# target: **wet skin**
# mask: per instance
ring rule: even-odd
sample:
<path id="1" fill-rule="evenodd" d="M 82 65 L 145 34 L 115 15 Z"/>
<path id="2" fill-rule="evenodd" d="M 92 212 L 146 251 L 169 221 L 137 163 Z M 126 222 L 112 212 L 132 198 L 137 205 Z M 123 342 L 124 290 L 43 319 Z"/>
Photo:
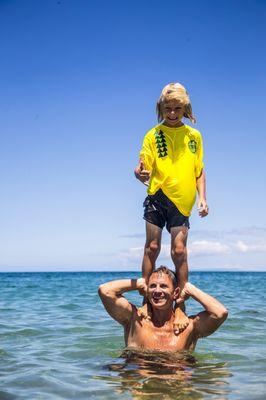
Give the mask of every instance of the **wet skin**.
<path id="1" fill-rule="evenodd" d="M 177 336 L 173 330 L 174 317 L 173 306 L 173 302 L 178 296 L 179 292 L 179 288 L 174 288 L 171 278 L 165 274 L 152 274 L 147 288 L 147 297 L 152 310 L 150 319 L 142 317 L 140 311 L 134 306 L 133 311 L 132 322 L 125 332 L 126 346 L 150 349 L 171 350 L 184 350 L 193 349 L 196 343 L 196 339 L 193 334 L 193 319 L 189 319 L 189 323 L 185 330 Z"/>

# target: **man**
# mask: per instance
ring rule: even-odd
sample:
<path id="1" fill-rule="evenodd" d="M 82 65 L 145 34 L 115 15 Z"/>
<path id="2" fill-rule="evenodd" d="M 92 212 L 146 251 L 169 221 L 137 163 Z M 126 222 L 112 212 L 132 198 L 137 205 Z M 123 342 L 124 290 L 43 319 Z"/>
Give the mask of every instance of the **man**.
<path id="1" fill-rule="evenodd" d="M 124 326 L 125 345 L 130 347 L 168 351 L 193 350 L 199 338 L 208 336 L 217 330 L 227 317 L 228 313 L 226 309 L 219 301 L 207 294 L 188 282 L 185 285 L 181 293 L 181 297 L 186 298 L 191 297 L 197 301 L 204 307 L 205 311 L 200 312 L 195 316 L 189 317 L 189 323 L 185 330 L 178 335 L 175 335 L 173 330 L 174 316 L 173 306 L 174 302 L 179 296 L 179 289 L 174 273 L 166 267 L 160 267 L 152 273 L 146 286 L 145 279 L 126 279 L 113 281 L 100 285 L 99 290 L 99 294 L 104 305 L 110 316 Z M 122 294 L 133 290 L 137 290 L 146 291 L 146 295 L 151 308 L 151 318 L 145 318 L 135 305 L 131 304 Z"/>

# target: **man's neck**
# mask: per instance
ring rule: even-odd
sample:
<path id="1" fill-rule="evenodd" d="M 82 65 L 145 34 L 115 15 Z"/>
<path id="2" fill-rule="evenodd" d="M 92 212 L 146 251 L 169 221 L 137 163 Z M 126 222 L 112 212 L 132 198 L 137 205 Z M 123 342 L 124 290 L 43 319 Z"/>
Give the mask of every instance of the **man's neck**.
<path id="1" fill-rule="evenodd" d="M 159 310 L 153 309 L 152 312 L 152 318 L 151 318 L 154 325 L 154 326 L 159 327 L 163 326 L 164 325 L 172 320 L 174 315 L 172 307 L 167 310 Z"/>

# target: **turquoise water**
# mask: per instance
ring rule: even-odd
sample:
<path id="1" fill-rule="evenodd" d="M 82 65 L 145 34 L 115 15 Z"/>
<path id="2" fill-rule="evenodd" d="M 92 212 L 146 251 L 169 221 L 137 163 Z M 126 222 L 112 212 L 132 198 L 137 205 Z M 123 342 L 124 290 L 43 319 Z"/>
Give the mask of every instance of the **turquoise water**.
<path id="1" fill-rule="evenodd" d="M 146 353 L 141 355 L 132 353 L 121 354 L 124 346 L 122 328 L 107 315 L 97 295 L 97 288 L 99 284 L 109 280 L 130 277 L 138 277 L 138 273 L 102 273 L 34 273 L 0 274 L 1 283 L 0 306 L 0 399 L 118 399 L 266 399 L 266 391 L 265 300 L 266 273 L 235 273 L 197 272 L 189 274 L 191 282 L 215 296 L 225 304 L 230 313 L 227 321 L 215 334 L 198 342 L 196 350 L 193 354 L 154 354 Z M 194 300 L 188 300 L 187 312 L 192 314 L 201 308 Z M 129 299 L 140 305 L 141 300 L 137 293 L 131 293 Z"/>

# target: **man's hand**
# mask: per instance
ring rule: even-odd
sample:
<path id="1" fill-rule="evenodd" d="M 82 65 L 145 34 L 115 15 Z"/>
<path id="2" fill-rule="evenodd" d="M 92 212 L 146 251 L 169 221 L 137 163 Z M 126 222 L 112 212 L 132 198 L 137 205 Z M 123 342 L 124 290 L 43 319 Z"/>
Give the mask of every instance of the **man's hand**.
<path id="1" fill-rule="evenodd" d="M 138 308 L 138 315 L 142 318 L 147 319 L 145 320 L 150 320 L 152 315 L 151 308 L 150 304 L 145 300 L 146 301 L 144 305 L 142 307 Z M 137 278 L 137 282 L 136 286 L 138 290 L 140 295 L 144 296 L 144 299 L 146 299 L 147 295 L 147 287 L 146 280 L 143 278 L 139 278 L 138 280 Z"/>
<path id="2" fill-rule="evenodd" d="M 144 278 L 141 278 L 137 279 L 137 285 L 136 283 L 137 289 L 139 292 L 139 294 L 145 297 L 146 297 L 147 293 L 147 286 L 146 282 Z"/>
<path id="3" fill-rule="evenodd" d="M 186 285 L 185 283 L 184 287 L 181 292 L 180 297 L 181 297 L 185 300 L 189 298 L 190 297 L 193 290 L 193 286 L 190 282 L 186 282 Z"/>
<path id="4" fill-rule="evenodd" d="M 134 173 L 136 178 L 146 185 L 147 185 L 150 178 L 151 173 L 149 171 L 145 170 L 144 163 L 142 160 L 140 160 L 139 165 L 135 168 Z"/>
<path id="5" fill-rule="evenodd" d="M 178 299 L 176 300 L 176 304 L 178 305 L 186 301 L 190 296 L 189 291 L 189 287 L 190 283 L 188 282 L 187 282 L 181 292 Z"/>
<path id="6" fill-rule="evenodd" d="M 199 214 L 199 215 L 201 218 L 207 216 L 209 212 L 209 208 L 208 206 L 205 198 L 199 198 L 197 203 L 197 207 Z"/>

